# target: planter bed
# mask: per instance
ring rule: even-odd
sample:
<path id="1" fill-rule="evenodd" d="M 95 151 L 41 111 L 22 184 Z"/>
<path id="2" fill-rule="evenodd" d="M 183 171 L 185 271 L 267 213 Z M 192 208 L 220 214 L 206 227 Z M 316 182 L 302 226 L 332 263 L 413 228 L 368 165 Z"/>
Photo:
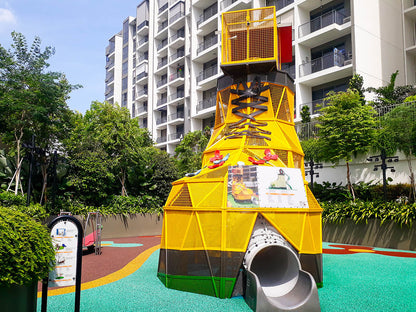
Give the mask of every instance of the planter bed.
<path id="1" fill-rule="evenodd" d="M 367 224 L 363 223 L 356 224 L 351 219 L 347 219 L 344 223 L 339 224 L 327 223 L 323 223 L 323 242 L 341 243 L 357 245 L 370 246 L 382 248 L 389 248 L 416 251 L 416 231 L 415 227 L 409 228 L 406 226 L 401 227 L 393 222 L 387 221 L 382 224 L 379 219 L 370 219 Z"/>

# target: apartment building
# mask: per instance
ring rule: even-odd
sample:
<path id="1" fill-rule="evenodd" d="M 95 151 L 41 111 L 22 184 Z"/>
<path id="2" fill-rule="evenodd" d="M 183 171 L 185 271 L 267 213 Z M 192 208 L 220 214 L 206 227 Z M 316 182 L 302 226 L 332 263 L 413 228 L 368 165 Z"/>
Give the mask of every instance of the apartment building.
<path id="1" fill-rule="evenodd" d="M 378 87 L 388 83 L 391 73 L 399 69 L 398 84 L 414 84 L 416 79 L 416 1 L 411 0 L 200 0 L 144 0 L 137 7 L 135 17 L 129 17 L 124 20 L 121 31 L 109 39 L 109 44 L 106 49 L 106 85 L 105 100 L 127 107 L 141 126 L 149 129 L 158 147 L 172 154 L 186 132 L 214 126 L 217 77 L 223 75 L 220 68 L 221 50 L 221 12 L 231 11 L 266 6 L 275 6 L 278 21 L 283 25 L 292 25 L 293 61 L 282 65 L 282 69 L 288 71 L 295 80 L 296 90 L 296 112 L 300 112 L 301 106 L 308 105 L 313 116 L 318 113 L 318 106 L 328 92 L 346 90 L 348 81 L 355 72 L 362 75 L 366 86 Z"/>

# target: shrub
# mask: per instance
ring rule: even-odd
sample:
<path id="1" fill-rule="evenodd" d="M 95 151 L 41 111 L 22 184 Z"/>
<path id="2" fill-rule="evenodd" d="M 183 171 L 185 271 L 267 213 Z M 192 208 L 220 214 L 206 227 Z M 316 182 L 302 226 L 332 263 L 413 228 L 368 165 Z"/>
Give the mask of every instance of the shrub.
<path id="1" fill-rule="evenodd" d="M 0 205 L 5 206 L 3 207 L 16 206 L 24 206 L 26 203 L 26 199 L 24 195 L 16 195 L 13 193 L 5 191 L 4 191 L 0 193 Z"/>
<path id="2" fill-rule="evenodd" d="M 0 286 L 15 285 L 27 285 L 47 277 L 49 272 L 54 266 L 55 253 L 53 249 L 51 238 L 46 228 L 25 214 L 9 208 L 0 207 Z"/>
<path id="3" fill-rule="evenodd" d="M 371 219 L 380 219 L 382 223 L 388 220 L 390 220 L 401 226 L 405 225 L 411 227 L 415 219 L 416 221 L 416 203 L 408 204 L 398 202 L 364 201 L 356 200 L 355 202 L 351 201 L 339 202 L 322 202 L 320 203 L 323 210 L 323 222 L 332 223 L 343 223 L 347 219 L 351 219 L 356 223 L 366 223 Z"/>

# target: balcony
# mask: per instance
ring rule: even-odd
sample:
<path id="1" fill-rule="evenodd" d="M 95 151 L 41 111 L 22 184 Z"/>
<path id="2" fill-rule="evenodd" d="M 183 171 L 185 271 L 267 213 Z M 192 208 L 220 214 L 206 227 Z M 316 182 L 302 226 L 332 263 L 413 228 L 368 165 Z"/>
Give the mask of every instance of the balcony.
<path id="1" fill-rule="evenodd" d="M 211 66 L 201 72 L 200 73 L 197 78 L 197 83 L 198 83 L 204 80 L 217 74 L 218 73 L 218 69 L 217 66 Z"/>
<path id="2" fill-rule="evenodd" d="M 204 13 L 200 15 L 200 16 L 197 22 L 197 27 L 198 27 L 203 23 L 218 13 L 218 7 L 219 6 L 215 5 L 210 8 L 204 11 Z"/>
<path id="3" fill-rule="evenodd" d="M 214 97 L 210 97 L 212 98 L 205 99 L 199 102 L 196 108 L 197 113 L 198 112 L 205 109 L 216 106 L 216 98 Z"/>
<path id="4" fill-rule="evenodd" d="M 158 44 L 157 49 L 158 51 L 162 49 L 167 46 L 168 42 L 168 40 L 166 39 L 164 40 Z"/>
<path id="5" fill-rule="evenodd" d="M 184 78 L 184 74 L 183 71 L 179 71 L 179 72 L 174 73 L 170 75 L 169 80 L 171 82 L 175 80 L 180 78 Z"/>
<path id="6" fill-rule="evenodd" d="M 110 43 L 106 48 L 106 54 L 107 56 L 111 54 L 115 51 L 115 44 L 114 42 L 110 42 Z"/>
<path id="7" fill-rule="evenodd" d="M 143 28 L 149 25 L 149 21 L 146 20 L 144 21 L 137 26 L 137 32 L 138 32 Z"/>
<path id="8" fill-rule="evenodd" d="M 148 94 L 148 90 L 146 89 L 142 89 L 137 92 L 137 97 L 139 98 L 144 95 L 147 95 Z"/>
<path id="9" fill-rule="evenodd" d="M 179 111 L 175 113 L 168 116 L 168 121 L 171 121 L 179 119 L 183 119 L 184 117 L 184 111 Z"/>
<path id="10" fill-rule="evenodd" d="M 113 67 L 115 62 L 114 63 L 114 59 L 110 59 L 110 60 L 106 62 L 106 69 Z"/>
<path id="11" fill-rule="evenodd" d="M 158 88 L 166 84 L 167 84 L 167 78 L 162 78 L 164 79 L 159 79 L 161 80 L 157 81 L 156 85 Z"/>
<path id="12" fill-rule="evenodd" d="M 239 0 L 225 0 L 221 2 L 220 6 L 221 10 L 222 10 L 229 6 L 238 1 Z"/>
<path id="13" fill-rule="evenodd" d="M 199 44 L 197 51 L 197 54 L 199 54 L 203 51 L 207 49 L 212 46 L 216 45 L 218 42 L 218 38 L 219 37 L 215 36 L 213 37 L 212 37 L 203 41 L 203 42 Z"/>
<path id="14" fill-rule="evenodd" d="M 186 55 L 185 54 L 184 50 L 180 50 L 178 51 L 174 54 L 170 56 L 170 62 L 172 62 L 177 59 L 182 57 Z"/>
<path id="15" fill-rule="evenodd" d="M 169 42 L 171 43 L 181 38 L 184 39 L 185 36 L 185 32 L 183 31 L 179 31 L 169 38 Z"/>
<path id="16" fill-rule="evenodd" d="M 142 106 L 137 109 L 137 114 L 139 115 L 145 113 L 147 113 L 148 109 L 148 107 L 146 106 Z"/>
<path id="17" fill-rule="evenodd" d="M 165 143 L 167 141 L 167 137 L 165 136 L 159 136 L 161 137 L 157 137 L 156 142 L 156 143 L 160 144 L 158 143 Z"/>
<path id="18" fill-rule="evenodd" d="M 108 84 L 109 84 L 114 81 L 114 75 L 112 74 L 110 75 L 106 75 L 106 80 L 104 81 Z"/>
<path id="19" fill-rule="evenodd" d="M 184 92 L 182 89 L 181 91 L 177 91 L 177 92 L 172 94 L 169 96 L 169 100 L 170 102 L 176 100 L 176 99 L 180 99 L 184 97 Z"/>
<path id="20" fill-rule="evenodd" d="M 183 12 L 178 12 L 169 19 L 169 23 L 172 24 L 179 19 L 180 19 L 180 18 L 185 16 L 185 13 Z"/>
<path id="21" fill-rule="evenodd" d="M 287 6 L 288 6 L 293 3 L 294 3 L 294 0 L 276 0 L 268 2 L 267 1 L 267 6 L 275 6 L 276 10 L 277 11 L 282 9 Z"/>
<path id="22" fill-rule="evenodd" d="M 145 71 L 144 71 L 140 73 L 136 76 L 136 82 L 137 82 L 142 79 L 148 76 L 148 73 Z"/>
<path id="23" fill-rule="evenodd" d="M 164 59 L 158 63 L 157 68 L 158 69 L 166 65 L 167 65 L 167 58 Z"/>
<path id="24" fill-rule="evenodd" d="M 300 65 L 299 68 L 300 77 L 314 73 L 336 66 L 341 67 L 350 64 L 349 60 L 351 60 L 351 55 L 346 56 L 345 54 L 338 50 L 334 49 L 334 52 L 328 54 L 318 58 L 314 59 L 311 61 Z"/>
<path id="25" fill-rule="evenodd" d="M 319 30 L 330 25 L 334 24 L 341 25 L 350 21 L 350 16 L 347 16 L 339 11 L 332 11 L 324 14 L 310 21 L 299 26 L 298 30 L 298 34 L 299 38 L 301 38 Z"/>
<path id="26" fill-rule="evenodd" d="M 167 122 L 167 116 L 162 116 L 164 117 L 157 118 L 156 123 L 158 125 L 162 124 Z"/>
<path id="27" fill-rule="evenodd" d="M 184 133 L 182 132 L 176 132 L 178 133 L 173 133 L 169 135 L 169 139 L 170 141 L 175 140 L 182 139 L 184 135 Z"/>
<path id="28" fill-rule="evenodd" d="M 158 31 L 158 33 L 167 28 L 168 24 L 168 21 L 167 20 L 163 22 L 159 25 L 158 29 L 157 33 Z"/>
<path id="29" fill-rule="evenodd" d="M 114 89 L 106 89 L 105 95 L 106 99 L 112 97 L 114 94 Z"/>
<path id="30" fill-rule="evenodd" d="M 157 101 L 157 106 L 161 106 L 167 103 L 167 97 L 163 97 L 165 98 L 159 98 Z"/>
<path id="31" fill-rule="evenodd" d="M 158 12 L 159 14 L 166 10 L 168 7 L 168 3 L 164 4 L 164 5 L 160 7 Z"/>
<path id="32" fill-rule="evenodd" d="M 148 60 L 148 55 L 140 55 L 138 61 L 139 63 L 145 60 Z"/>

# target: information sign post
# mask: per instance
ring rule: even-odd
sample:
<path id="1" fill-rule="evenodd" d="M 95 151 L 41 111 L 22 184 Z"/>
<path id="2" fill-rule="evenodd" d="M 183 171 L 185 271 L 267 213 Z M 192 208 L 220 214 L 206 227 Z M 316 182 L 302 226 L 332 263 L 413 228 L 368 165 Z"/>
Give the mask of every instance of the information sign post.
<path id="1" fill-rule="evenodd" d="M 81 273 L 82 265 L 82 245 L 83 231 L 81 223 L 74 217 L 69 215 L 62 216 L 59 216 L 52 221 L 48 226 L 50 230 L 53 246 L 55 250 L 55 268 L 49 275 L 48 279 L 43 280 L 42 291 L 42 312 L 47 312 L 47 297 L 48 287 L 54 287 L 71 286 L 75 285 L 75 312 L 79 312 L 80 308 Z"/>

